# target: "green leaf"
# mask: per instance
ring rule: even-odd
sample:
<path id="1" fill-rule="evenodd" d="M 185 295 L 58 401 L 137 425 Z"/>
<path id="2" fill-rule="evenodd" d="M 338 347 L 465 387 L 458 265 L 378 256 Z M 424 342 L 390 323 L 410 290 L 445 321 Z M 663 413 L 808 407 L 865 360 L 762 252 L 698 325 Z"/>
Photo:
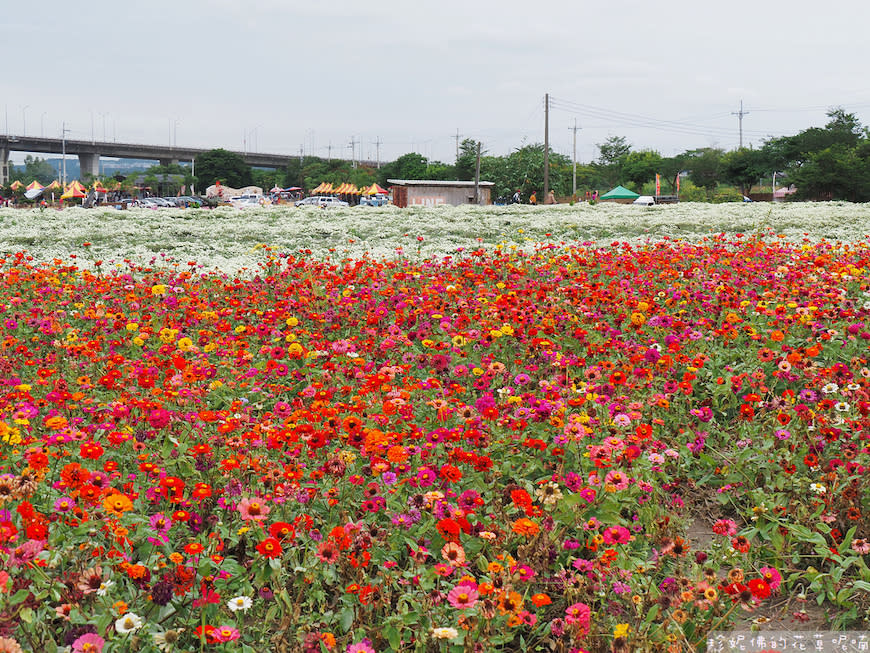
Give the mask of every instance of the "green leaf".
<path id="1" fill-rule="evenodd" d="M 870 593 L 870 583 L 862 580 L 857 580 L 852 583 L 852 588 L 863 590 Z"/>
<path id="2" fill-rule="evenodd" d="M 354 621 L 354 612 L 353 608 L 345 608 L 340 615 L 340 622 L 343 632 L 347 633 L 350 629 Z"/>
<path id="3" fill-rule="evenodd" d="M 389 626 L 385 631 L 387 639 L 390 645 L 393 650 L 398 651 L 400 647 L 401 641 L 399 633 L 395 627 Z"/>
<path id="4" fill-rule="evenodd" d="M 19 618 L 24 622 L 30 624 L 33 620 L 33 610 L 30 608 L 23 608 L 19 613 Z"/>
<path id="5" fill-rule="evenodd" d="M 16 605 L 21 602 L 25 600 L 30 593 L 29 589 L 19 589 L 10 599 L 10 605 Z"/>
<path id="6" fill-rule="evenodd" d="M 836 595 L 836 601 L 835 601 L 837 605 L 845 607 L 847 599 L 851 597 L 852 587 L 847 587 L 840 590 Z"/>
<path id="7" fill-rule="evenodd" d="M 660 604 L 654 604 L 650 609 L 645 617 L 643 621 L 644 624 L 649 624 L 655 620 L 659 613 L 660 609 Z"/>
<path id="8" fill-rule="evenodd" d="M 838 548 L 839 553 L 842 554 L 849 548 L 856 532 L 858 526 L 854 526 L 849 529 L 844 538 L 842 542 Z"/>

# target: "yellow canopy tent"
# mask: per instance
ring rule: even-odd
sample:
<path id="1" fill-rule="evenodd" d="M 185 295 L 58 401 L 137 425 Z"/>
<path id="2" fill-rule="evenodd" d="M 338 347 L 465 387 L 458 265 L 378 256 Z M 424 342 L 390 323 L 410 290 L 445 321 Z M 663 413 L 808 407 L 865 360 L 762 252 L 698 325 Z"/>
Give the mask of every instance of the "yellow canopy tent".
<path id="1" fill-rule="evenodd" d="M 39 190 L 44 189 L 44 186 L 39 183 L 38 181 L 34 180 L 26 187 L 26 190 L 30 191 L 31 190 Z"/>
<path id="2" fill-rule="evenodd" d="M 46 187 L 46 190 L 58 190 L 62 189 L 62 186 L 58 180 L 54 180 L 53 182 Z"/>
<path id="3" fill-rule="evenodd" d="M 17 190 L 25 186 L 23 184 L 21 181 L 17 180 L 10 185 L 11 190 Z"/>

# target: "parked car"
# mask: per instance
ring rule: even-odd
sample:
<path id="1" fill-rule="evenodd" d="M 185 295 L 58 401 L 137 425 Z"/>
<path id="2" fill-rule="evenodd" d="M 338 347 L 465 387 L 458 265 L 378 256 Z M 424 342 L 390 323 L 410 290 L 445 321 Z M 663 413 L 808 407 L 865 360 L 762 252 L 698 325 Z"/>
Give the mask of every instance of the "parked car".
<path id="1" fill-rule="evenodd" d="M 655 198 L 651 196 L 640 196 L 634 200 L 631 204 L 638 205 L 647 206 L 651 206 L 655 205 Z"/>
<path id="2" fill-rule="evenodd" d="M 140 198 L 132 204 L 139 207 L 153 209 L 162 208 L 162 205 L 156 202 L 154 198 Z"/>
<path id="3" fill-rule="evenodd" d="M 322 208 L 337 207 L 348 207 L 349 203 L 330 196 L 311 196 L 295 203 L 295 206 L 299 207 L 308 206 L 317 206 Z"/>
<path id="4" fill-rule="evenodd" d="M 388 198 L 386 195 L 378 194 L 379 195 L 368 196 L 364 196 L 360 197 L 358 206 L 385 206 L 388 202 Z"/>
<path id="5" fill-rule="evenodd" d="M 240 196 L 235 196 L 230 199 L 231 204 L 236 208 L 242 209 L 247 208 L 255 208 L 261 206 L 263 202 L 263 195 L 242 195 Z"/>
<path id="6" fill-rule="evenodd" d="M 204 200 L 191 196 L 180 196 L 176 198 L 176 206 L 184 207 L 188 206 L 192 208 L 198 208 L 202 206 Z"/>

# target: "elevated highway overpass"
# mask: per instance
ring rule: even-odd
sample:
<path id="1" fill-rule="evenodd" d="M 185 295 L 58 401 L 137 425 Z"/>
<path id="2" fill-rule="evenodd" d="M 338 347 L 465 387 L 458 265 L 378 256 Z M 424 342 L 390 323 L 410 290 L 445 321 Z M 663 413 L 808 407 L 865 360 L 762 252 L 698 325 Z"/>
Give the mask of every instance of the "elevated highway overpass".
<path id="1" fill-rule="evenodd" d="M 24 136 L 0 135 L 0 184 L 5 184 L 8 180 L 9 167 L 8 160 L 11 152 L 43 153 L 60 155 L 65 154 L 78 157 L 83 175 L 98 176 L 100 157 L 143 159 L 159 161 L 161 165 L 189 161 L 212 148 L 192 148 L 96 141 L 90 141 Z M 250 166 L 269 168 L 284 168 L 294 156 L 286 154 L 243 152 L 236 152 Z"/>

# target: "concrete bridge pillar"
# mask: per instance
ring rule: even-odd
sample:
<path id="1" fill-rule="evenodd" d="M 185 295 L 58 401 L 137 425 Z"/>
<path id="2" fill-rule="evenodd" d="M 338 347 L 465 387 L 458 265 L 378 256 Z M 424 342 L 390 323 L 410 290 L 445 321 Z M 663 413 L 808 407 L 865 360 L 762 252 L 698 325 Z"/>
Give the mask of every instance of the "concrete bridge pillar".
<path id="1" fill-rule="evenodd" d="M 82 178 L 89 174 L 92 177 L 99 177 L 99 168 L 100 154 L 92 154 L 82 153 L 78 155 L 81 171 Z"/>
<path id="2" fill-rule="evenodd" d="M 158 160 L 161 167 L 162 166 L 175 165 L 179 164 L 179 158 L 163 158 Z"/>
<path id="3" fill-rule="evenodd" d="M 0 148 L 0 185 L 8 183 L 9 179 L 9 150 L 5 148 Z"/>

